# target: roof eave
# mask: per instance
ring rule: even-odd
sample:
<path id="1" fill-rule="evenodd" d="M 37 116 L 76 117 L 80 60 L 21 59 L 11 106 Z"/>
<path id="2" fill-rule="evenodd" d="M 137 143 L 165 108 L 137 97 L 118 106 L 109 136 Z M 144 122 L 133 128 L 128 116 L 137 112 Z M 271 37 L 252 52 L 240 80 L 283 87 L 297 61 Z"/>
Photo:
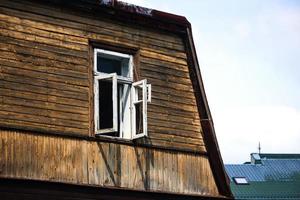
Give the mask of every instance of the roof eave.
<path id="1" fill-rule="evenodd" d="M 228 197 L 233 199 L 233 195 L 230 189 L 230 182 L 228 177 L 225 171 L 224 164 L 222 159 L 217 141 L 214 127 L 212 118 L 206 96 L 204 87 L 197 56 L 192 34 L 191 25 L 186 30 L 187 34 L 186 43 L 188 62 L 190 69 L 190 74 L 195 92 L 195 93 L 200 120 L 203 131 L 203 135 L 208 154 L 209 161 L 211 166 L 216 183 L 220 194 Z"/>

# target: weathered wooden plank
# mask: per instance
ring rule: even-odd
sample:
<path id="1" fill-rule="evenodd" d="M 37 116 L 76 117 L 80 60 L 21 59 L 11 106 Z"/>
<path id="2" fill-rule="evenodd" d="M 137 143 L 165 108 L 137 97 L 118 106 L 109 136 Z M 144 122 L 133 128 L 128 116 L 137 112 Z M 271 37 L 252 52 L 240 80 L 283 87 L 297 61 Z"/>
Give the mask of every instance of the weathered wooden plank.
<path id="1" fill-rule="evenodd" d="M 162 65 L 157 65 L 151 64 L 144 62 L 142 63 L 141 64 L 141 73 L 148 71 L 160 73 L 172 76 L 173 77 L 179 77 L 189 79 L 189 73 L 186 71 L 185 71 L 178 69 L 174 68 L 171 66 L 160 64 Z"/>
<path id="2" fill-rule="evenodd" d="M 28 84 L 20 84 L 20 82 L 16 82 L 3 80 L 0 80 L 0 87 L 3 88 L 15 90 L 26 91 L 35 93 L 48 95 L 52 96 L 56 96 L 65 98 L 69 98 L 77 100 L 80 100 L 76 102 L 83 102 L 83 106 L 85 101 L 88 101 L 88 95 L 85 91 L 82 93 L 80 93 L 72 91 L 67 91 L 56 89 L 42 87 Z"/>
<path id="3" fill-rule="evenodd" d="M 193 92 L 189 91 L 176 90 L 173 86 L 172 88 L 165 86 L 160 86 L 156 84 L 152 84 L 154 83 L 149 79 L 147 79 L 147 82 L 153 85 L 153 94 L 154 98 L 156 96 L 160 98 L 161 98 L 161 95 L 167 95 L 168 97 L 171 102 L 184 101 L 188 101 L 185 103 L 186 104 L 190 104 L 188 102 L 195 102 L 193 105 L 197 105 L 196 104 L 195 100 L 195 95 Z M 161 99 L 167 99 L 165 98 L 167 97 L 163 98 Z"/>
<path id="4" fill-rule="evenodd" d="M 62 47 L 54 46 L 50 44 L 43 44 L 36 42 L 29 41 L 17 39 L 12 37 L 5 36 L 1 36 L 0 41 L 1 43 L 5 43 L 9 44 L 22 46 L 25 47 L 30 47 L 36 49 L 40 49 L 46 51 L 47 51 L 58 54 L 64 56 L 73 56 L 78 58 L 87 59 L 87 53 L 82 51 L 72 50 Z"/>
<path id="5" fill-rule="evenodd" d="M 141 61 L 140 59 L 141 65 L 141 66 L 146 65 L 154 65 L 158 67 L 161 67 L 169 69 L 177 70 L 178 72 L 187 73 L 189 72 L 188 67 L 186 64 L 181 65 L 183 64 L 169 62 L 164 60 L 155 59 L 146 57 L 145 56 L 141 56 Z"/>
<path id="6" fill-rule="evenodd" d="M 152 102 L 150 102 L 154 105 L 158 105 L 163 107 L 167 107 L 171 109 L 175 109 L 179 111 L 196 112 L 197 107 L 194 105 L 189 105 L 183 104 L 176 102 L 175 103 L 173 102 L 160 99 L 156 98 L 152 98 Z"/>
<path id="7" fill-rule="evenodd" d="M 189 92 L 189 94 L 193 93 L 194 92 L 192 87 L 191 85 L 187 85 L 175 83 L 170 82 L 158 79 L 158 78 L 147 77 L 147 75 L 146 75 L 141 78 L 146 78 L 150 84 L 151 83 L 154 87 L 159 87 L 164 88 L 169 91 L 170 88 L 170 91 L 177 90 L 177 95 L 179 91 L 180 91 L 183 96 L 184 94 L 184 92 Z"/>
<path id="8" fill-rule="evenodd" d="M 196 127 L 194 128 L 196 129 L 201 128 L 199 120 L 194 118 L 191 118 L 184 116 L 183 117 L 175 115 L 165 113 L 161 113 L 160 111 L 155 109 L 154 111 L 153 109 L 149 112 L 148 116 L 149 120 L 158 120 L 162 122 L 160 123 L 168 122 L 176 124 L 186 124 L 188 127 L 188 125 Z"/>
<path id="9" fill-rule="evenodd" d="M 51 39 L 55 41 L 64 41 L 60 43 L 63 45 L 67 45 L 65 46 L 68 47 L 74 48 L 80 50 L 84 50 L 84 48 L 87 44 L 88 43 L 87 39 L 83 38 L 84 37 L 79 37 L 68 35 L 68 37 L 65 37 L 64 34 L 56 33 L 58 32 L 47 31 L 39 29 L 16 23 L 15 23 L 14 19 L 17 19 L 14 17 L 9 16 L 1 14 L 0 15 L 0 27 L 15 32 L 15 31 L 29 34 L 29 33 L 34 35 L 38 37 L 47 38 Z M 75 47 L 71 47 L 72 44 Z"/>
<path id="10" fill-rule="evenodd" d="M 196 106 L 196 102 L 192 95 L 191 94 L 190 98 L 186 98 L 182 96 L 177 96 L 173 95 L 170 93 L 165 93 L 166 91 L 161 90 L 163 89 L 158 89 L 156 87 L 152 88 L 152 97 L 157 99 L 161 99 L 162 100 L 180 104 Z"/>
<path id="11" fill-rule="evenodd" d="M 81 29 L 79 28 L 84 29 L 84 24 L 77 23 L 72 21 L 73 20 L 66 20 L 59 18 L 58 19 L 55 15 L 53 16 L 47 16 L 26 11 L 27 10 L 17 9 L 18 5 L 16 5 L 13 9 L 6 4 L 7 5 L 1 5 L 0 10 L 2 14 L 0 15 L 2 20 L 9 22 L 14 23 L 21 25 L 51 32 L 56 32 L 65 35 L 69 36 L 82 37 L 82 38 L 86 36 L 85 32 L 78 30 Z M 50 18 L 51 20 L 48 19 Z"/>
<path id="12" fill-rule="evenodd" d="M 67 119 L 70 117 L 67 113 L 73 114 L 78 114 L 79 116 L 83 116 L 87 117 L 89 113 L 87 109 L 79 107 L 75 107 L 71 105 L 63 105 L 46 101 L 40 101 L 33 97 L 32 99 L 28 99 L 20 97 L 15 97 L 15 95 L 10 96 L 6 94 L 2 94 L 3 98 L 4 96 L 4 102 L 3 100 L 2 104 L 6 103 L 12 105 L 16 105 L 20 106 L 36 108 L 45 110 L 55 113 L 53 112 L 57 111 L 57 113 L 65 113 L 68 117 L 66 117 Z M 78 120 L 77 117 L 76 120 Z M 1 92 L 1 87 L 0 90 Z"/>
<path id="13" fill-rule="evenodd" d="M 16 120 L 16 123 L 18 123 L 17 120 L 32 122 L 40 123 L 41 124 L 54 125 L 64 127 L 68 127 L 80 129 L 84 130 L 88 128 L 88 123 L 83 121 L 76 121 L 72 119 L 64 119 L 63 120 L 61 116 L 55 118 L 50 115 L 56 115 L 56 113 L 53 114 L 50 112 L 41 113 L 43 109 L 37 109 L 27 108 L 23 106 L 18 106 L 14 105 L 14 106 L 6 104 L 1 104 L 3 105 L 0 105 L 1 110 L 0 111 L 1 115 L 2 115 L 0 119 L 5 119 Z M 48 116 L 44 115 L 48 114 Z M 70 114 L 66 115 L 69 116 Z"/>
<path id="14" fill-rule="evenodd" d="M 154 116 L 156 115 L 152 115 L 151 117 L 150 115 L 148 121 L 149 125 L 161 127 L 172 128 L 176 130 L 183 130 L 196 132 L 200 132 L 201 128 L 202 127 L 196 124 L 195 125 L 191 123 L 185 123 L 181 122 L 181 123 L 171 121 L 167 119 L 164 120 L 158 119 Z"/>
<path id="15" fill-rule="evenodd" d="M 166 43 L 170 45 L 171 49 L 182 49 L 183 43 L 182 39 L 176 35 L 171 33 L 167 34 L 167 33 L 162 34 L 157 32 L 157 30 L 153 31 L 132 28 L 121 24 L 122 23 L 115 24 L 110 21 L 105 19 L 99 20 L 99 18 L 95 18 L 91 16 L 87 19 L 86 16 L 83 17 L 79 15 L 73 15 L 71 14 L 58 12 L 50 7 L 45 8 L 41 8 L 41 6 L 27 4 L 24 6 L 30 8 L 34 11 L 28 19 L 34 19 L 34 14 L 39 14 L 45 15 L 47 12 L 48 16 L 47 17 L 51 16 L 52 19 L 51 22 L 56 25 L 65 24 L 72 28 L 80 27 L 88 25 L 94 28 L 95 26 L 105 30 L 112 31 L 107 34 L 115 34 L 119 33 L 119 34 L 124 36 L 128 35 L 131 36 L 134 32 L 136 37 L 142 36 L 144 38 L 148 38 L 150 43 L 158 44 L 161 43 Z M 13 8 L 21 10 L 25 9 L 23 4 L 22 7 L 21 6 L 13 2 L 8 3 L 3 6 L 7 7 L 12 3 Z M 46 20 L 39 15 L 38 21 L 50 23 Z M 65 20 L 70 21 L 67 24 Z M 40 11 L 45 10 L 45 13 Z M 39 27 L 44 27 L 43 25 Z M 132 38 L 133 40 L 136 38 Z"/>
<path id="16" fill-rule="evenodd" d="M 9 118 L 2 119 L 2 116 L 0 116 L 0 126 L 3 127 L 8 127 L 14 129 L 26 130 L 30 131 L 39 132 L 48 132 L 52 133 L 66 135 L 64 134 L 75 135 L 88 135 L 88 129 L 81 129 L 63 126 L 59 126 L 51 124 L 43 124 L 39 122 L 35 122 L 23 119 L 18 120 L 17 124 L 15 119 L 7 119 Z M 0 111 L 3 116 L 5 112 Z"/>
<path id="17" fill-rule="evenodd" d="M 186 143 L 174 141 L 172 141 L 168 139 L 164 139 L 159 136 L 154 135 L 156 134 L 151 134 L 153 135 L 147 139 L 151 142 L 147 142 L 152 145 L 150 146 L 157 147 L 162 147 L 168 149 L 175 149 L 192 151 L 197 152 L 201 152 L 205 153 L 206 152 L 206 148 L 205 146 L 198 143 Z"/>
<path id="18" fill-rule="evenodd" d="M 148 149 L 150 152 L 149 157 L 146 157 L 146 152 L 144 147 L 136 147 L 125 145 L 102 142 L 86 141 L 82 141 L 74 139 L 49 136 L 39 136 L 30 134 L 30 132 L 25 132 L 0 130 L 0 144 L 5 144 L 3 148 L 6 155 L 1 158 L 1 164 L 10 171 L 1 171 L 0 176 L 24 178 L 37 178 L 41 180 L 47 180 L 60 181 L 68 183 L 84 183 L 95 185 L 115 186 L 121 183 L 120 187 L 133 188 L 141 190 L 145 190 L 144 179 L 149 179 L 149 189 L 153 191 L 167 191 L 172 192 L 174 188 L 180 193 L 201 194 L 201 192 L 211 193 L 217 192 L 207 187 L 215 188 L 215 184 L 211 181 L 212 175 L 207 158 L 203 156 L 177 152 L 172 152 L 152 149 Z M 195 175 L 199 171 L 202 178 L 207 178 L 208 182 L 204 182 Z M 147 166 L 146 159 L 149 159 L 149 176 L 146 175 Z M 79 158 L 88 156 L 88 160 Z M 203 187 L 206 190 L 198 190 Z M 118 179 L 123 180 L 118 183 Z M 117 161 L 122 158 L 121 162 Z M 9 164 L 10 168 L 7 168 Z"/>
<path id="19" fill-rule="evenodd" d="M 155 52 L 148 50 L 141 49 L 141 56 L 153 59 L 158 59 L 164 61 L 173 63 L 183 65 L 187 65 L 187 61 L 184 59 L 174 57 L 165 55 Z"/>
<path id="20" fill-rule="evenodd" d="M 200 140 L 201 142 L 203 141 L 202 138 L 200 130 L 199 132 L 189 131 L 177 129 L 165 127 L 157 126 L 150 124 L 149 127 L 149 132 L 156 132 L 161 134 L 162 135 L 166 135 L 168 139 L 169 140 L 171 141 L 178 136 L 181 136 L 186 137 L 184 141 L 182 138 L 182 141 L 187 142 L 196 143 L 198 142 L 194 142 Z M 194 139 L 196 140 L 193 140 Z"/>
<path id="21" fill-rule="evenodd" d="M 173 150 L 175 149 L 185 151 L 200 152 L 205 153 L 206 151 L 206 150 L 205 146 L 201 146 L 197 144 L 190 144 L 175 142 L 169 142 L 171 141 L 160 139 L 162 138 L 149 137 L 147 142 L 145 143 L 158 148 L 162 147 L 166 149 L 170 149 Z"/>
<path id="22" fill-rule="evenodd" d="M 174 50 L 173 46 L 168 43 L 159 42 L 156 40 L 149 39 L 145 37 L 133 36 L 132 35 L 128 38 L 124 38 L 124 35 L 119 33 L 119 32 L 112 33 L 105 28 L 99 28 L 94 26 L 88 30 L 88 36 L 87 36 L 89 39 L 96 40 L 100 42 L 109 43 L 115 44 L 115 46 L 119 45 L 123 45 L 125 44 L 130 47 L 136 48 L 141 47 L 145 50 L 151 50 L 151 51 L 166 57 L 171 56 L 180 59 L 186 59 L 186 55 L 180 50 Z"/>
<path id="23" fill-rule="evenodd" d="M 20 83 L 25 84 L 42 87 L 46 90 L 48 89 L 46 88 L 58 89 L 62 91 L 76 92 L 77 93 L 82 94 L 86 94 L 87 96 L 88 88 L 86 87 L 73 85 L 67 84 L 66 83 L 47 81 L 49 80 L 42 76 L 42 79 L 39 79 L 39 77 L 34 76 L 30 73 L 25 74 L 23 75 L 20 73 L 18 73 L 18 70 L 14 68 L 12 70 L 11 68 L 5 69 L 3 66 L 2 70 L 3 72 L 2 74 L 3 80 L 16 83 Z M 12 72 L 17 71 L 17 74 Z"/>
<path id="24" fill-rule="evenodd" d="M 163 72 L 163 70 L 160 72 L 153 72 L 152 69 L 149 69 L 141 68 L 140 73 L 141 71 L 141 76 L 144 76 L 164 80 L 171 83 L 177 83 L 185 85 L 187 85 L 191 86 L 191 80 L 188 78 L 176 77 L 173 75 L 168 74 Z"/>
<path id="25" fill-rule="evenodd" d="M 73 100 L 69 98 L 66 98 L 41 94 L 32 92 L 28 92 L 20 90 L 14 89 L 0 88 L 0 94 L 6 94 L 4 95 L 0 95 L 0 99 L 5 98 L 4 96 L 6 96 L 18 98 L 31 100 L 35 100 L 47 102 L 51 104 L 51 103 L 55 103 L 56 106 L 72 106 L 73 109 L 76 110 L 78 109 L 80 113 L 81 111 L 82 110 L 87 110 L 88 104 L 87 102 L 77 100 Z M 3 103 L 3 101 L 0 102 Z"/>
<path id="26" fill-rule="evenodd" d="M 77 65 L 60 61 L 53 60 L 46 58 L 34 57 L 34 60 L 32 57 L 25 55 L 21 54 L 17 54 L 13 52 L 10 52 L 2 51 L 0 55 L 0 56 L 2 59 L 9 58 L 14 61 L 18 61 L 26 63 L 32 63 L 33 65 L 49 67 L 50 68 L 61 68 L 67 70 L 72 70 L 78 72 L 83 72 L 87 73 L 88 69 L 87 71 L 88 67 L 87 66 Z"/>
<path id="27" fill-rule="evenodd" d="M 71 63 L 73 64 L 87 66 L 87 61 L 85 58 L 81 58 L 76 56 L 65 55 L 54 52 L 49 51 L 35 48 L 32 48 L 32 46 L 26 47 L 28 46 L 22 45 L 20 44 L 22 43 L 16 44 L 10 44 L 6 42 L 2 42 L 1 44 L 0 42 L 0 50 L 10 52 L 27 56 L 31 56 L 43 58 L 60 61 L 62 62 Z"/>
<path id="28" fill-rule="evenodd" d="M 163 41 L 159 41 L 160 37 L 155 39 L 147 37 L 149 33 L 143 36 L 137 35 L 131 36 L 137 31 L 126 33 L 127 32 L 122 32 L 125 28 L 115 31 L 117 30 L 110 30 L 111 24 L 108 26 L 101 26 L 99 27 L 94 24 L 91 26 L 92 25 L 86 26 L 86 24 L 83 28 L 83 30 L 88 30 L 90 34 L 86 37 L 88 37 L 92 39 L 98 39 L 109 42 L 112 41 L 116 41 L 112 36 L 120 38 L 117 40 L 121 43 L 136 43 L 136 45 L 143 43 L 144 43 L 144 46 L 147 46 L 158 53 L 169 55 L 174 56 L 172 57 L 186 58 L 186 57 L 185 53 L 182 53 L 183 49 L 182 50 L 182 43 L 181 39 L 179 40 L 181 44 L 181 45 L 173 44 L 170 42 Z M 50 25 L 48 24 L 44 24 L 43 26 L 39 26 L 36 28 L 43 29 L 48 26 Z M 69 30 L 68 33 L 63 32 L 68 35 L 75 34 L 70 31 L 77 32 L 79 31 Z M 106 35 L 108 37 L 98 38 L 97 35 L 99 33 L 103 35 Z M 77 34 L 78 37 L 82 37 L 86 33 L 82 32 Z M 19 21 L 24 21 L 17 18 L 17 20 L 14 20 L 15 23 Z M 176 49 L 180 49 L 181 52 L 175 51 L 173 50 Z M 65 30 L 65 27 L 61 28 L 59 29 L 61 30 Z M 163 45 L 167 45 L 167 49 L 164 48 Z M 77 28 L 81 25 L 78 25 L 73 28 Z M 53 27 L 49 30 L 53 31 Z M 28 27 L 28 23 L 24 23 L 27 25 Z M 26 22 L 28 21 L 30 20 L 26 20 Z M 57 30 L 56 28 L 55 33 Z M 32 22 L 31 25 L 32 27 Z M 97 34 L 92 34 L 95 33 Z"/>
<path id="29" fill-rule="evenodd" d="M 172 109 L 168 107 L 158 106 L 160 105 L 153 105 L 153 104 L 148 106 L 148 111 L 151 112 L 162 114 L 166 115 L 166 113 L 168 117 L 173 117 L 173 116 L 189 118 L 192 120 L 197 120 L 199 119 L 199 115 L 198 117 L 196 112 L 193 112 L 183 111 L 176 109 Z M 158 110 L 159 109 L 161 110 Z"/>
<path id="30" fill-rule="evenodd" d="M 68 35 L 68 37 L 65 37 L 65 34 L 60 34 L 62 33 L 57 32 L 57 29 L 52 28 L 52 30 L 46 29 L 45 31 L 43 27 L 41 30 L 42 25 L 44 28 L 45 24 L 40 24 L 39 28 L 31 26 L 28 24 L 29 20 L 26 20 L 26 21 L 16 17 L 14 17 L 11 15 L 5 15 L 0 13 L 0 26 L 10 28 L 8 29 L 15 30 L 13 31 L 18 30 L 24 32 L 28 32 L 33 33 L 40 36 L 51 38 L 68 42 L 77 44 L 81 44 L 85 45 L 87 44 L 87 40 L 82 37 L 82 34 L 79 36 Z"/>
<path id="31" fill-rule="evenodd" d="M 159 104 L 152 104 L 148 106 L 148 110 L 151 112 L 154 111 L 155 113 L 156 109 L 162 109 L 158 111 L 163 114 L 169 114 L 169 117 L 174 116 L 181 116 L 193 119 L 194 120 L 200 119 L 199 118 L 199 116 L 197 116 L 197 112 L 195 111 L 190 111 L 174 108 L 173 108 L 166 106 L 162 106 Z"/>
<path id="32" fill-rule="evenodd" d="M 47 67 L 45 67 L 33 66 L 30 64 L 23 63 L 23 66 L 22 64 L 17 62 L 7 61 L 3 59 L 0 59 L 1 61 L 1 65 L 3 73 L 13 74 L 20 75 L 24 74 L 26 76 L 47 80 L 51 81 L 58 82 L 80 86 L 88 86 L 88 80 L 85 74 L 83 77 L 81 74 L 81 78 L 71 76 L 67 76 L 70 74 L 69 73 L 62 74 L 58 75 L 59 74 L 53 74 L 49 72 Z M 36 70 L 35 71 L 35 67 L 38 69 Z M 51 68 L 49 71 L 52 71 Z M 72 76 L 72 72 L 70 73 Z"/>
<path id="33" fill-rule="evenodd" d="M 58 41 L 58 40 L 40 36 L 33 35 L 32 33 L 28 32 L 21 32 L 25 30 L 22 30 L 14 29 L 13 26 L 8 26 L 10 27 L 5 27 L 6 29 L 3 27 L 0 28 L 0 34 L 4 36 L 11 37 L 18 39 L 41 43 L 46 44 L 51 44 L 55 46 L 67 48 L 74 50 L 85 51 L 87 51 L 87 45 L 74 45 L 73 43 L 67 42 Z"/>

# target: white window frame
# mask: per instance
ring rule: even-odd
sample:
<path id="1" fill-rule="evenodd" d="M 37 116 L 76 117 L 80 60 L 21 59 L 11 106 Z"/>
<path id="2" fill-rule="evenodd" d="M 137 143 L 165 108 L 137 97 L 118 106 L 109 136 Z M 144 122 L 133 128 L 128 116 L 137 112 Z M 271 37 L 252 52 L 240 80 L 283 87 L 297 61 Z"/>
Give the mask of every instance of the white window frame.
<path id="1" fill-rule="evenodd" d="M 147 126 L 147 103 L 151 103 L 151 84 L 147 84 L 147 80 L 145 79 L 137 82 L 133 82 L 133 59 L 132 55 L 130 55 L 102 49 L 94 49 L 94 106 L 94 112 L 95 134 L 107 137 L 126 139 L 130 140 L 139 138 L 144 137 L 148 135 Z M 113 128 L 99 130 L 100 121 L 99 116 L 99 81 L 104 79 L 112 79 L 113 111 Z M 128 68 L 127 73 L 127 77 L 118 75 L 115 73 L 108 74 L 108 73 L 99 72 L 97 69 L 97 57 L 99 53 L 104 57 L 115 59 L 128 59 L 129 61 L 125 63 Z M 128 84 L 130 88 L 130 96 L 125 100 L 130 100 L 130 112 L 126 112 L 130 120 L 127 120 L 127 125 L 123 124 L 124 113 L 122 111 L 121 106 L 124 99 L 118 99 L 118 88 L 117 84 Z M 137 101 L 136 100 L 136 87 L 142 87 L 142 92 L 143 118 L 143 133 L 136 134 L 136 116 L 135 103 L 142 103 Z M 120 132 L 118 137 L 103 135 L 104 134 L 112 132 L 117 132 L 119 127 Z M 125 133 L 124 128 L 125 126 L 129 126 L 129 133 Z M 117 106 L 119 102 L 120 106 L 119 113 Z M 126 128 L 128 132 L 128 127 L 126 127 Z M 120 124 L 118 124 L 118 119 Z"/>
<path id="2" fill-rule="evenodd" d="M 247 179 L 245 178 L 247 177 L 233 177 L 233 179 L 235 183 L 235 184 L 240 185 L 248 185 L 249 183 Z"/>
<path id="3" fill-rule="evenodd" d="M 136 119 L 136 113 L 135 104 L 142 103 L 142 107 L 143 123 L 143 133 L 141 133 L 137 134 L 136 126 L 136 122 L 137 121 L 133 120 L 134 122 L 132 126 L 132 134 L 133 132 L 132 138 L 135 139 L 142 137 L 147 136 L 147 100 L 148 96 L 147 87 L 147 81 L 148 80 L 144 79 L 140 81 L 138 81 L 132 84 L 132 119 Z M 138 95 L 136 91 L 138 87 L 141 87 L 142 89 L 142 99 L 140 100 L 138 99 Z"/>
<path id="4" fill-rule="evenodd" d="M 112 51 L 100 49 L 94 49 L 94 76 L 103 75 L 107 75 L 107 73 L 99 72 L 97 70 L 97 57 L 98 53 L 99 53 L 105 56 L 111 57 L 115 57 L 120 58 L 129 59 L 128 68 L 129 73 L 128 77 L 117 75 L 118 82 L 125 83 L 130 83 L 130 85 L 133 81 L 133 59 L 132 55 L 125 54 Z"/>
<path id="5" fill-rule="evenodd" d="M 94 82 L 95 81 L 94 87 L 95 107 L 95 126 L 96 134 L 104 134 L 106 133 L 118 131 L 118 124 L 117 105 L 117 77 L 116 73 L 111 73 L 113 74 L 102 74 L 98 76 L 95 76 Z M 106 79 L 112 79 L 112 91 L 113 111 L 113 127 L 111 128 L 104 129 L 100 129 L 100 124 L 99 115 L 98 110 L 99 112 L 99 80 L 104 80 Z"/>

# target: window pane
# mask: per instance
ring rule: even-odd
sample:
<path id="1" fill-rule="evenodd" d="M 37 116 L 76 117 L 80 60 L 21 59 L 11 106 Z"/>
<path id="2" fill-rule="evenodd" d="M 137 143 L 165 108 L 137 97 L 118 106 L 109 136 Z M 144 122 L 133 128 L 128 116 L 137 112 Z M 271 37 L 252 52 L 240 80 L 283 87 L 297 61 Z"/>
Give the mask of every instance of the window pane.
<path id="1" fill-rule="evenodd" d="M 134 127 L 133 125 L 134 130 L 133 134 L 133 138 L 138 138 L 142 137 L 147 136 L 147 83 L 145 79 L 140 81 L 133 83 L 133 88 L 132 92 L 133 100 L 133 121 Z"/>
<path id="2" fill-rule="evenodd" d="M 98 55 L 97 60 L 97 71 L 110 74 L 111 73 L 117 73 L 117 75 L 121 75 L 122 69 L 122 61 L 120 60 L 108 58 L 105 58 Z"/>
<path id="3" fill-rule="evenodd" d="M 139 135 L 137 134 L 142 134 L 144 132 L 143 127 L 143 102 L 141 102 L 136 104 L 135 103 L 135 108 L 136 114 L 135 113 L 136 120 L 135 118 L 136 122 L 136 134 Z"/>
<path id="4" fill-rule="evenodd" d="M 143 87 L 144 86 L 140 85 L 136 87 L 136 101 L 142 101 L 143 99 Z"/>
<path id="5" fill-rule="evenodd" d="M 99 117 L 100 129 L 105 129 L 114 127 L 113 126 L 113 108 L 112 89 L 112 82 L 107 80 L 99 80 Z"/>
<path id="6" fill-rule="evenodd" d="M 137 135 L 143 133 L 143 102 L 143 90 L 142 85 L 138 85 L 135 89 L 136 99 L 135 107 L 136 127 L 136 133 Z"/>
<path id="7" fill-rule="evenodd" d="M 131 129 L 131 107 L 130 109 L 131 103 L 131 96 L 130 98 L 131 92 L 131 85 L 127 84 L 118 84 L 119 92 L 119 97 L 118 97 L 120 101 L 120 125 L 120 136 L 121 134 L 123 138 L 130 139 L 132 130 Z"/>
<path id="8" fill-rule="evenodd" d="M 233 177 L 233 181 L 234 180 L 236 184 L 248 184 L 248 182 L 246 178 L 244 177 Z"/>

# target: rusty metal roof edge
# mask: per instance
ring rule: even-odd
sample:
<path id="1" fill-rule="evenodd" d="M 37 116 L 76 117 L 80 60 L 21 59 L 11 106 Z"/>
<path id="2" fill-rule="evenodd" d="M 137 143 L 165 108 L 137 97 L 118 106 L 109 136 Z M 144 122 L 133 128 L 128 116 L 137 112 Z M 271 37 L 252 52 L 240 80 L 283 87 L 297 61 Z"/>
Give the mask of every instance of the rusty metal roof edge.
<path id="1" fill-rule="evenodd" d="M 190 22 L 183 16 L 170 13 L 157 10 L 131 4 L 125 2 L 114 0 L 100 0 L 99 3 L 104 6 L 109 7 L 120 10 L 130 13 L 152 18 L 161 21 L 165 22 L 172 23 L 183 26 L 184 27 L 190 27 Z"/>

